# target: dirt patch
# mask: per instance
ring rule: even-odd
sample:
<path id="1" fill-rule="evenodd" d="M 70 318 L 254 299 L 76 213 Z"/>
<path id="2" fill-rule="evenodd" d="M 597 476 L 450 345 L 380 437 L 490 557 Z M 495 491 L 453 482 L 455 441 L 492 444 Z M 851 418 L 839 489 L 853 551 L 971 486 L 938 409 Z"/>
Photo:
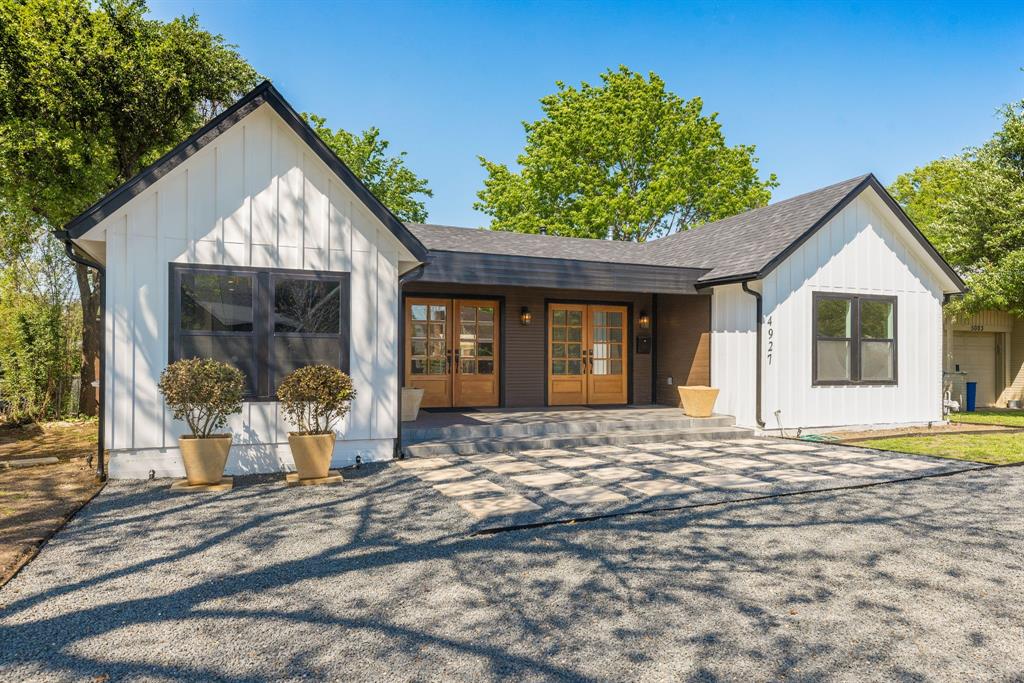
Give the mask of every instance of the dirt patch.
<path id="1" fill-rule="evenodd" d="M 63 460 L 79 457 L 87 457 L 95 452 L 97 441 L 97 423 L 94 419 L 82 421 L 59 421 L 0 427 L 0 460 L 55 456 Z"/>
<path id="2" fill-rule="evenodd" d="M 852 431 L 840 431 L 828 432 L 828 436 L 832 436 L 843 442 L 850 442 L 859 440 L 903 436 L 931 436 L 945 434 L 959 434 L 1018 431 L 1006 426 L 966 423 L 952 423 L 946 425 L 924 426 L 887 429 Z"/>
<path id="3" fill-rule="evenodd" d="M 0 470 L 0 586 L 7 582 L 24 564 L 34 557 L 40 546 L 102 488 L 84 458 L 73 458 L 56 464 Z"/>

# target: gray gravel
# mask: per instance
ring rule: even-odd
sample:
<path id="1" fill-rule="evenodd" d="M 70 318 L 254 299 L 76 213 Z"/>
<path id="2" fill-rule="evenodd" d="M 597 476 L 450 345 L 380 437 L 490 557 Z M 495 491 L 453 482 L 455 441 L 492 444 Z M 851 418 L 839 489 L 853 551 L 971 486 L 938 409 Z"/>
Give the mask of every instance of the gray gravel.
<path id="1" fill-rule="evenodd" d="M 1019 680 L 1024 669 L 1024 468 L 1000 468 L 850 491 L 837 491 L 473 537 L 466 514 L 402 470 L 376 466 L 340 488 L 284 489 L 276 478 L 239 480 L 230 494 L 179 496 L 166 491 L 167 482 L 110 484 L 0 595 L 0 681 L 87 680 L 106 674 L 113 680 L 492 680 L 779 680 Z"/>

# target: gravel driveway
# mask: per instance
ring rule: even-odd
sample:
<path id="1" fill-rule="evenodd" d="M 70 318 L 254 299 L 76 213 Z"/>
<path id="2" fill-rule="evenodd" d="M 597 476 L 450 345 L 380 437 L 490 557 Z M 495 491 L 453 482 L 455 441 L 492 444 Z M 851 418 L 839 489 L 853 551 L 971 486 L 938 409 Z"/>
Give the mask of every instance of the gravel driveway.
<path id="1" fill-rule="evenodd" d="M 163 483 L 112 483 L 0 593 L 0 680 L 341 680 L 751 680 L 1019 680 L 1024 667 L 1024 468 L 992 469 L 876 486 L 473 536 L 467 514 L 401 467 L 365 468 L 342 487 L 285 489 L 277 478 L 239 480 L 230 494 L 174 496 Z"/>

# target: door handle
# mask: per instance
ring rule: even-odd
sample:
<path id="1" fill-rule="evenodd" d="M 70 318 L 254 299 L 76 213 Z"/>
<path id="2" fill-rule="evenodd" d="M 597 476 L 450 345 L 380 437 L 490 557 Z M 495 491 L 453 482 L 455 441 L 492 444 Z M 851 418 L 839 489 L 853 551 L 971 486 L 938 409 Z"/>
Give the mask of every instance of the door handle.
<path id="1" fill-rule="evenodd" d="M 454 362 L 455 366 L 454 370 L 455 374 L 459 374 L 460 370 L 460 360 L 461 356 L 460 354 L 460 350 L 456 349 L 454 353 Z"/>
<path id="2" fill-rule="evenodd" d="M 446 374 L 451 374 L 452 370 L 452 353 L 450 349 L 445 352 L 446 368 Z"/>

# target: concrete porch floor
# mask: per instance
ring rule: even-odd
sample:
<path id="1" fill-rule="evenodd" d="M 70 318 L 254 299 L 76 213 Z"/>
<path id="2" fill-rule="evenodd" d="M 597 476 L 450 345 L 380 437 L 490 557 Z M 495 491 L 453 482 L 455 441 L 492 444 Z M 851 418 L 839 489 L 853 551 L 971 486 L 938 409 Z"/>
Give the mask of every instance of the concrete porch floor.
<path id="1" fill-rule="evenodd" d="M 617 421 L 625 423 L 637 421 L 679 417 L 683 415 L 680 408 L 662 405 L 631 405 L 610 407 L 570 406 L 516 408 L 449 409 L 421 409 L 416 420 L 403 423 L 403 431 L 457 426 L 498 425 L 519 425 L 537 423 L 561 423 L 573 421 Z"/>

